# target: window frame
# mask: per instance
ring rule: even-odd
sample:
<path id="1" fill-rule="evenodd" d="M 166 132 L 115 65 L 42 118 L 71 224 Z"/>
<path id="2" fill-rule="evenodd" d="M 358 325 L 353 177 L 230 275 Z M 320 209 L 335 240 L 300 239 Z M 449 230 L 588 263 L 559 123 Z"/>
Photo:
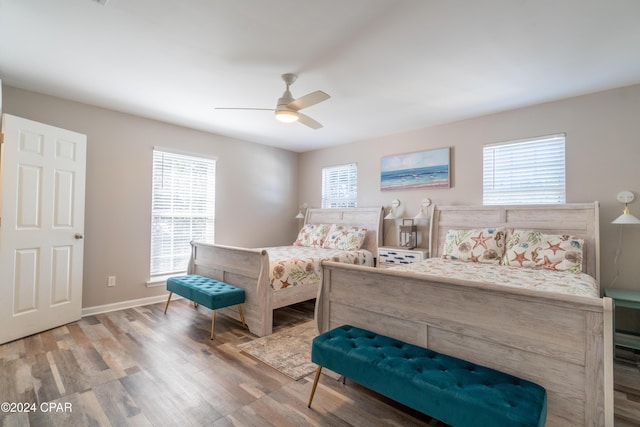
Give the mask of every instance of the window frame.
<path id="1" fill-rule="evenodd" d="M 322 167 L 322 179 L 321 202 L 322 208 L 342 208 L 357 207 L 357 190 L 358 172 L 357 163 L 354 162 L 338 165 Z M 341 185 L 346 188 L 329 188 L 336 185 Z"/>
<path id="2" fill-rule="evenodd" d="M 149 268 L 150 279 L 147 285 L 160 284 L 170 277 L 186 273 L 191 250 L 190 241 L 195 239 L 213 242 L 215 237 L 215 195 L 217 158 L 163 147 L 153 147 L 152 159 L 151 210 Z M 167 243 L 157 229 L 168 224 L 171 228 L 171 241 Z M 191 162 L 189 169 L 178 170 L 175 164 L 178 160 Z M 158 258 L 171 257 L 171 268 L 156 268 L 163 263 Z M 176 219 L 182 219 L 181 233 L 176 236 Z M 164 195 L 159 193 L 158 185 L 164 186 L 166 182 L 168 186 Z M 178 268 L 176 262 L 184 262 L 184 268 Z M 188 237 L 184 232 L 185 223 L 189 233 Z M 189 198 L 185 199 L 185 194 L 190 194 Z M 166 169 L 157 170 L 158 166 Z"/>
<path id="3" fill-rule="evenodd" d="M 566 133 L 561 133 L 483 145 L 483 205 L 517 205 L 566 204 Z"/>

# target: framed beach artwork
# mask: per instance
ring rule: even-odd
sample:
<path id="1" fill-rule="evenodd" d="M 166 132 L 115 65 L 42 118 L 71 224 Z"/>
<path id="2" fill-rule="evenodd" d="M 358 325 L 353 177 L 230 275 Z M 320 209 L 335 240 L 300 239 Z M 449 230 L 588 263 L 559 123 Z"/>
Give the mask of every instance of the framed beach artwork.
<path id="1" fill-rule="evenodd" d="M 381 190 L 401 190 L 426 187 L 431 188 L 450 188 L 450 147 L 438 149 L 390 156 L 381 158 Z"/>

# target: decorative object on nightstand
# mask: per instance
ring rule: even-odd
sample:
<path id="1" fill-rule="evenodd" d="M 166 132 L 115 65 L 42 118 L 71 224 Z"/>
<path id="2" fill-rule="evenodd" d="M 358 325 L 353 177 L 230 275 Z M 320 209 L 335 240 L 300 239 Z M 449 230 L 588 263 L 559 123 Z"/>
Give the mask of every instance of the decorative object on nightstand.
<path id="1" fill-rule="evenodd" d="M 432 202 L 429 198 L 424 198 L 421 202 L 421 207 L 419 213 L 413 218 L 416 220 L 429 219 L 428 210 L 429 206 L 433 203 Z"/>
<path id="2" fill-rule="evenodd" d="M 386 268 L 398 265 L 410 264 L 412 263 L 419 262 L 429 257 L 429 251 L 425 249 L 419 248 L 410 249 L 399 247 L 386 246 L 386 247 L 378 247 L 378 267 Z"/>
<path id="3" fill-rule="evenodd" d="M 394 199 L 391 203 L 391 208 L 390 206 L 389 213 L 383 218 L 386 219 L 396 219 L 397 212 L 398 208 L 401 204 L 401 203 L 398 199 Z"/>
<path id="4" fill-rule="evenodd" d="M 399 228 L 399 242 L 400 246 L 409 249 L 414 249 L 417 245 L 417 227 L 414 223 L 414 219 L 403 219 L 402 224 Z"/>

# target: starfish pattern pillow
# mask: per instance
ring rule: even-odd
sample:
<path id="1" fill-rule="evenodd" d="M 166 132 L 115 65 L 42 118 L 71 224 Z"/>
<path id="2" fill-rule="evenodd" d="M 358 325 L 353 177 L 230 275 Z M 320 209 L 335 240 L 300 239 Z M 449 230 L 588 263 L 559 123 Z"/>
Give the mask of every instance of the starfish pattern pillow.
<path id="1" fill-rule="evenodd" d="M 504 254 L 505 244 L 505 228 L 484 228 L 482 229 L 453 229 L 448 231 L 444 245 L 443 258 L 468 262 L 474 262 L 492 264 L 499 264 Z"/>
<path id="2" fill-rule="evenodd" d="M 359 250 L 363 243 L 366 236 L 367 229 L 362 227 L 337 225 L 338 224 L 332 224 L 324 241 L 322 247 L 329 249 L 336 249 L 348 251 Z"/>
<path id="3" fill-rule="evenodd" d="M 506 243 L 506 250 L 501 264 L 520 267 L 537 268 L 559 271 L 568 271 L 574 273 L 580 273 L 582 269 L 583 250 L 584 240 L 573 236 L 548 234 L 537 231 L 527 230 L 509 230 Z"/>
<path id="4" fill-rule="evenodd" d="M 315 247 L 320 248 L 322 246 L 331 226 L 327 224 L 307 224 L 302 227 L 296 239 L 293 243 L 293 245 L 298 246 Z"/>

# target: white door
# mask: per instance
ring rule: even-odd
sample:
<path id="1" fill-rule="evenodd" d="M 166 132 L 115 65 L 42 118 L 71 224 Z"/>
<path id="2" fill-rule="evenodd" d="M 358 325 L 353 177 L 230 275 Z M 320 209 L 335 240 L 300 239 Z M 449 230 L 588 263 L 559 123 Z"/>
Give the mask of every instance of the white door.
<path id="1" fill-rule="evenodd" d="M 85 135 L 5 114 L 1 117 L 4 140 L 0 151 L 0 344 L 78 320 L 81 316 L 82 290 L 86 143 Z"/>

